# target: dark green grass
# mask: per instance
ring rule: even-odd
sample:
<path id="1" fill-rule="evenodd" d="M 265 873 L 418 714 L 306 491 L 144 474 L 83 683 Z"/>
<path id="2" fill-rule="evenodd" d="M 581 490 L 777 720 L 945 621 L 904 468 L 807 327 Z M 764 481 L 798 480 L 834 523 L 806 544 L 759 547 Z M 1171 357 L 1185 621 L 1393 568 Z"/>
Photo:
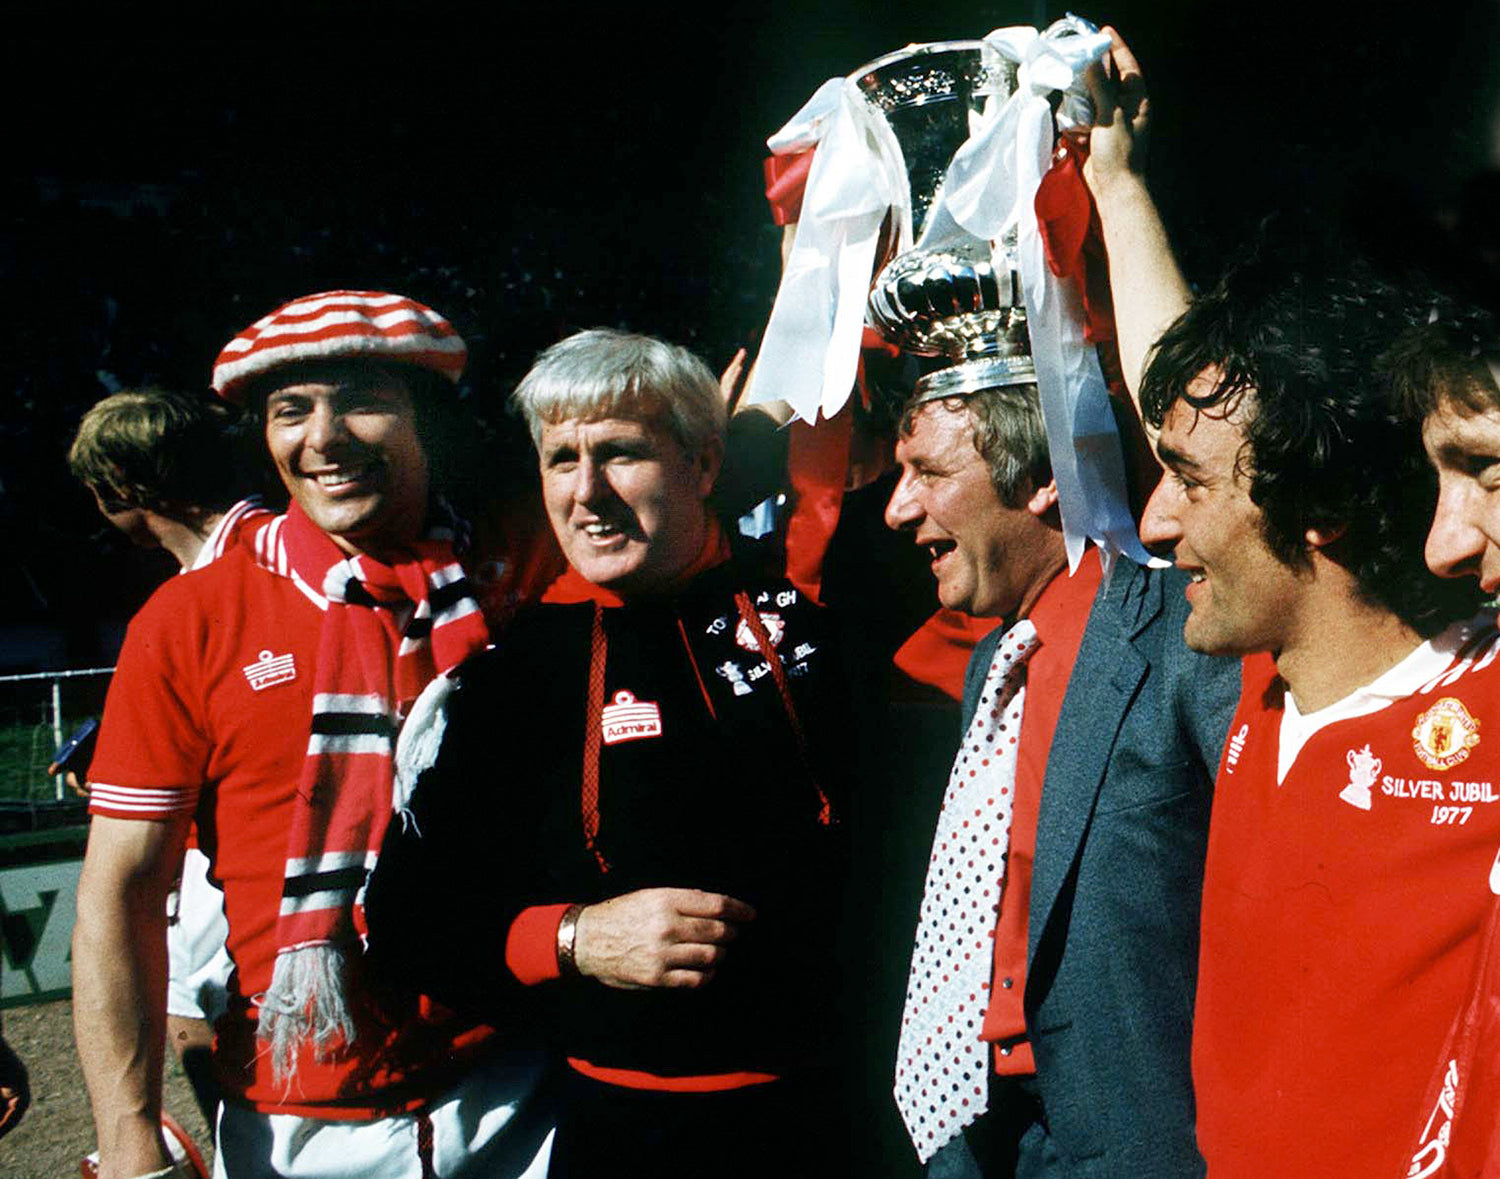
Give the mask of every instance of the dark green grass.
<path id="1" fill-rule="evenodd" d="M 56 797 L 54 780 L 45 774 L 54 750 L 51 724 L 0 724 L 0 800 L 20 802 L 50 801 Z"/>

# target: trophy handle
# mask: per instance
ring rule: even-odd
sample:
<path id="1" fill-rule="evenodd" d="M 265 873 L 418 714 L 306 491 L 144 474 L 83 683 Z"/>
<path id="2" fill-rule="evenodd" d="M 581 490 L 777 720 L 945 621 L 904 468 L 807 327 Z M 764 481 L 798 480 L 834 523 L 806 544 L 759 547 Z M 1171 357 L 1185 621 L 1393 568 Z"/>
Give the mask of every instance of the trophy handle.
<path id="1" fill-rule="evenodd" d="M 898 235 L 894 219 L 895 209 L 888 209 L 882 222 L 877 240 L 874 263 L 870 275 L 870 285 L 872 289 L 876 278 L 890 261 L 896 257 L 898 252 Z"/>

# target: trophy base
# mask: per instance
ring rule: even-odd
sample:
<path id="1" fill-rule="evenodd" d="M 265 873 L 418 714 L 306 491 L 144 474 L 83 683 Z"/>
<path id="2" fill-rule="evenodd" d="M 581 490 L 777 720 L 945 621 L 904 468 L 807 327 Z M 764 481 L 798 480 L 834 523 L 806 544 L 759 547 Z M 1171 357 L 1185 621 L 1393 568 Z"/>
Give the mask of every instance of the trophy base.
<path id="1" fill-rule="evenodd" d="M 1351 783 L 1340 792 L 1339 798 L 1349 804 L 1367 811 L 1372 809 L 1372 796 L 1370 787 L 1358 785 Z"/>
<path id="2" fill-rule="evenodd" d="M 988 389 L 1034 383 L 1037 375 L 1030 355 L 1017 355 L 974 359 L 937 370 L 922 377 L 917 382 L 913 399 L 919 403 L 951 397 L 967 396 Z"/>

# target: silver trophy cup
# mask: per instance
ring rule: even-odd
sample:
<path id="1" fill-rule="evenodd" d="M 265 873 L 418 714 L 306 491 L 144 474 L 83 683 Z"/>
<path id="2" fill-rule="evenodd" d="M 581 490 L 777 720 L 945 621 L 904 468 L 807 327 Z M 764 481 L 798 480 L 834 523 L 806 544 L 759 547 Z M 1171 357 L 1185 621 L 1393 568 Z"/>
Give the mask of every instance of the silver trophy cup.
<path id="1" fill-rule="evenodd" d="M 889 260 L 877 274 L 869 297 L 868 318 L 885 339 L 911 354 L 943 358 L 948 362 L 920 379 L 916 393 L 924 400 L 1035 380 L 1013 230 L 996 244 L 963 235 L 942 234 L 943 243 L 933 248 L 913 247 Z M 973 122 L 989 105 L 995 108 L 1016 90 L 1018 66 L 978 41 L 953 41 L 910 47 L 875 60 L 850 75 L 848 79 L 889 128 L 902 153 L 910 195 L 913 241 L 922 242 L 953 155 L 968 140 Z"/>

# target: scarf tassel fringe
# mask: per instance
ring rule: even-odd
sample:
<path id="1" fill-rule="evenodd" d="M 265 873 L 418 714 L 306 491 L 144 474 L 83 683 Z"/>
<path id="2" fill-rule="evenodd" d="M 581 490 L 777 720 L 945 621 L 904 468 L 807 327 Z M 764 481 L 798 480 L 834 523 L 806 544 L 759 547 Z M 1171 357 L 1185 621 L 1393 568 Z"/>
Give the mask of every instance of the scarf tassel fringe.
<path id="1" fill-rule="evenodd" d="M 331 945 L 321 944 L 283 950 L 276 959 L 270 988 L 255 999 L 259 1010 L 257 1036 L 271 1054 L 273 1083 L 290 1087 L 296 1077 L 301 1046 L 310 1043 L 316 1060 L 323 1062 L 337 1045 L 351 1043 L 355 1036 L 354 1021 L 346 1003 L 344 978 L 345 962 L 343 952 Z"/>

